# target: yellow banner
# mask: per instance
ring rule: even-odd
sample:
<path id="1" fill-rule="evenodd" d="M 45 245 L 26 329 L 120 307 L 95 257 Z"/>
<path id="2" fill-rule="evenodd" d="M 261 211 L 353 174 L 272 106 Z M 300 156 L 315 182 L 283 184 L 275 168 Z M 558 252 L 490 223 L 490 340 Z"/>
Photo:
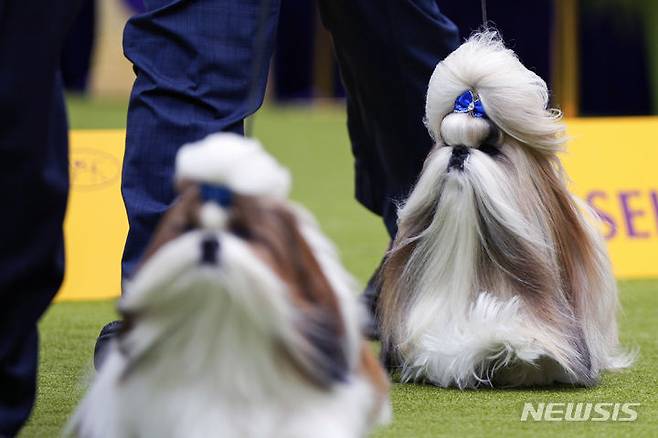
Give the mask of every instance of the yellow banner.
<path id="1" fill-rule="evenodd" d="M 561 156 L 572 181 L 572 190 L 596 209 L 603 220 L 602 230 L 607 239 L 615 272 L 620 278 L 658 277 L 658 118 L 610 118 L 574 119 L 568 121 L 568 132 L 572 138 L 567 153 Z M 71 190 L 65 226 L 67 258 L 67 268 L 64 283 L 56 299 L 65 300 L 101 299 L 119 296 L 120 290 L 120 259 L 128 227 L 120 192 L 120 181 L 125 135 L 123 130 L 86 131 L 71 132 Z"/>
<path id="2" fill-rule="evenodd" d="M 633 118 L 604 118 L 576 119 L 568 121 L 568 133 L 572 138 L 568 150 L 562 158 L 572 182 L 571 190 L 595 209 L 603 220 L 602 231 L 607 240 L 615 274 L 621 278 L 658 277 L 658 117 L 637 117 Z"/>
<path id="3" fill-rule="evenodd" d="M 79 300 L 111 298 L 120 295 L 121 284 L 120 261 L 128 227 L 125 211 L 120 192 L 120 181 L 125 139 L 125 132 L 121 130 L 81 130 L 70 132 L 70 173 L 71 187 L 64 227 L 66 242 L 66 271 L 63 285 L 55 299 L 60 300 Z"/>

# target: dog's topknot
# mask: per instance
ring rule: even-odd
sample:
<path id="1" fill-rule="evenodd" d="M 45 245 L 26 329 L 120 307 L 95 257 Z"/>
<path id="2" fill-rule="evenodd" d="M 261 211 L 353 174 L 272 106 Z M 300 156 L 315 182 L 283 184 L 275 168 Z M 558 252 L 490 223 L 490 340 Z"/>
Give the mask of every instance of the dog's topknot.
<path id="1" fill-rule="evenodd" d="M 434 141 L 446 143 L 444 136 L 451 133 L 442 131 L 442 123 L 445 117 L 452 113 L 456 98 L 467 90 L 472 90 L 477 93 L 490 120 L 505 133 L 529 146 L 546 153 L 559 151 L 565 141 L 564 128 L 559 110 L 547 108 L 549 95 L 545 81 L 524 66 L 513 51 L 505 46 L 498 32 L 491 30 L 486 30 L 474 34 L 458 48 L 437 65 L 430 80 L 427 93 L 425 123 Z M 471 122 L 482 124 L 482 120 L 471 117 Z"/>
<path id="2" fill-rule="evenodd" d="M 215 133 L 199 141 L 181 146 L 176 158 L 175 175 L 176 180 L 191 180 L 196 182 L 224 186 L 234 192 L 246 195 L 286 198 L 290 190 L 291 178 L 288 170 L 282 166 L 264 150 L 262 146 L 257 140 L 230 133 Z"/>

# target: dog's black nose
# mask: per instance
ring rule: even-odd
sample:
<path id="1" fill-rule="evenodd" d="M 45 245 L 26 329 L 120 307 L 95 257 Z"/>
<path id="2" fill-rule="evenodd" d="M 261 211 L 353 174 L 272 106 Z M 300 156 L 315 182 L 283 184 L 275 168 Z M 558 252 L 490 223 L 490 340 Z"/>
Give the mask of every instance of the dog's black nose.
<path id="1" fill-rule="evenodd" d="M 200 263 L 214 265 L 218 264 L 218 258 L 220 243 L 215 235 L 208 235 L 204 237 L 201 243 L 201 258 Z"/>
<path id="2" fill-rule="evenodd" d="M 465 146 L 454 146 L 452 152 L 448 165 L 448 171 L 455 169 L 459 171 L 464 171 L 464 163 L 469 154 L 469 149 Z"/>

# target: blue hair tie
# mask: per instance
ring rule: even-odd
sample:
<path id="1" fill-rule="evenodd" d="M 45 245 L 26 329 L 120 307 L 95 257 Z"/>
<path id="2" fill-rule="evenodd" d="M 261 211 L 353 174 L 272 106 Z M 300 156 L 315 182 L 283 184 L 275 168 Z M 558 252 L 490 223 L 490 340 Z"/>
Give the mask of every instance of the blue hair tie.
<path id="1" fill-rule="evenodd" d="M 458 113 L 470 113 L 473 117 L 480 118 L 488 118 L 481 101 L 478 96 L 474 94 L 471 90 L 468 90 L 463 93 L 455 100 L 453 112 Z"/>
<path id="2" fill-rule="evenodd" d="M 200 191 L 201 197 L 204 202 L 213 201 L 217 203 L 220 207 L 226 208 L 230 207 L 233 201 L 233 193 L 227 186 L 218 185 L 202 184 L 200 187 Z"/>

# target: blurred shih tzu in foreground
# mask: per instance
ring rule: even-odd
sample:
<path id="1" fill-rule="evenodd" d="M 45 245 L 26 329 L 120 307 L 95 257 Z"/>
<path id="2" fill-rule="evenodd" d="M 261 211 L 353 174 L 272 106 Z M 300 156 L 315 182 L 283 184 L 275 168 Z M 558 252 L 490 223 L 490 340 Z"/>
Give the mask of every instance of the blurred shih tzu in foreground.
<path id="1" fill-rule="evenodd" d="M 558 382 L 586 386 L 596 385 L 602 371 L 629 367 L 633 357 L 619 348 L 616 318 L 618 300 L 616 284 L 604 244 L 591 211 L 568 192 L 564 171 L 557 155 L 566 141 L 560 111 L 547 109 L 548 93 L 545 81 L 523 66 L 513 51 L 506 48 L 496 32 L 486 31 L 474 35 L 436 67 L 429 83 L 426 105 L 426 124 L 436 143 L 410 196 L 399 210 L 399 231 L 382 270 L 382 292 L 378 308 L 384 348 L 400 368 L 402 380 L 425 380 L 440 386 L 458 387 L 547 385 Z"/>
<path id="2" fill-rule="evenodd" d="M 119 306 L 126 328 L 109 350 L 106 361 L 71 421 L 70 432 L 80 438 L 155 437 L 300 437 L 353 438 L 365 436 L 375 424 L 386 421 L 390 413 L 387 376 L 360 335 L 360 314 L 351 277 L 343 268 L 331 243 L 320 231 L 310 214 L 286 200 L 290 182 L 289 174 L 254 141 L 231 134 L 217 134 L 181 148 L 176 161 L 176 183 L 180 196 L 160 223 L 135 277 L 127 285 Z"/>

